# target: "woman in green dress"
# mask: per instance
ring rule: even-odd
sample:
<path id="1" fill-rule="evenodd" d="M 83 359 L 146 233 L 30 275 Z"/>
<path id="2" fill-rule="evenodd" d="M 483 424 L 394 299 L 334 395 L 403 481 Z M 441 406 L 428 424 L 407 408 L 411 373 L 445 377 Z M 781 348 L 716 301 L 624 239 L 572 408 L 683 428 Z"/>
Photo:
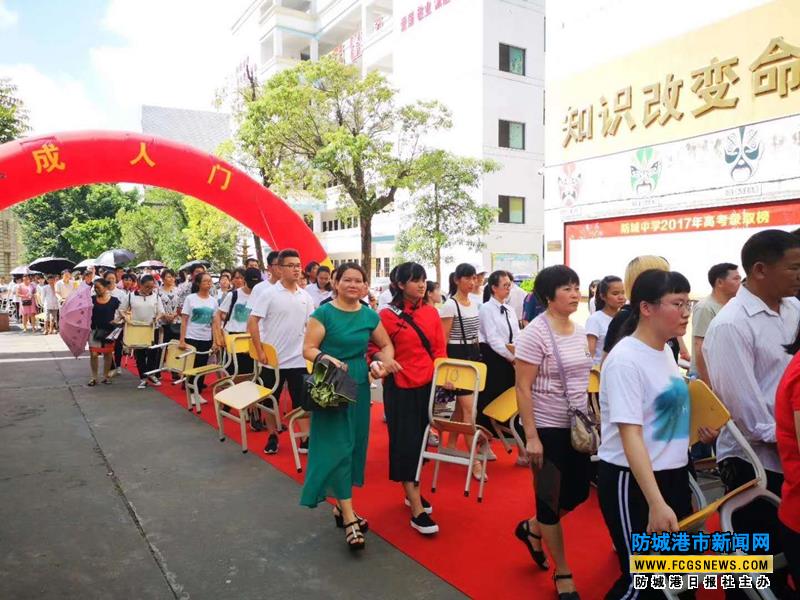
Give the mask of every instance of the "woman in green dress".
<path id="1" fill-rule="evenodd" d="M 338 366 L 345 369 L 358 385 L 357 402 L 342 410 L 325 410 L 312 413 L 311 418 L 307 472 L 301 496 L 301 505 L 313 507 L 330 497 L 335 498 L 334 516 L 337 526 L 345 528 L 347 546 L 354 550 L 364 548 L 368 522 L 356 514 L 352 500 L 352 486 L 363 486 L 370 418 L 370 388 L 366 355 L 368 343 L 371 339 L 381 349 L 372 365 L 373 376 L 380 377 L 396 372 L 401 368 L 394 360 L 394 348 L 376 312 L 359 302 L 365 290 L 366 274 L 359 265 L 348 263 L 338 267 L 336 274 L 336 299 L 318 308 L 309 318 L 304 345 L 304 357 L 311 362 L 320 354 L 327 356 Z"/>

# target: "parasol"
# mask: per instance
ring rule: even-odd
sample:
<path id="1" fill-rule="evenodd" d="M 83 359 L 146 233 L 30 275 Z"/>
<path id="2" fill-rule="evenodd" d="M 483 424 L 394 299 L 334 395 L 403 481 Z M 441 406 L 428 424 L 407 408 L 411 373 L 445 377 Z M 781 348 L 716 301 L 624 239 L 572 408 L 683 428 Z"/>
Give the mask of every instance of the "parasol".
<path id="1" fill-rule="evenodd" d="M 196 265 L 202 265 L 207 268 L 210 268 L 211 263 L 206 260 L 193 260 L 179 267 L 179 271 L 188 270 L 192 268 Z"/>
<path id="2" fill-rule="evenodd" d="M 155 260 L 149 260 L 140 263 L 134 268 L 149 268 L 162 269 L 166 266 L 162 262 Z"/>
<path id="3" fill-rule="evenodd" d="M 76 292 L 69 296 L 60 308 L 59 319 L 59 334 L 72 353 L 76 358 L 82 354 L 85 349 L 90 336 L 92 311 L 93 306 L 91 293 L 92 289 L 90 285 L 81 284 Z"/>
<path id="4" fill-rule="evenodd" d="M 25 275 L 30 275 L 41 274 L 40 272 L 31 270 L 28 266 L 22 265 L 17 267 L 10 272 L 10 275 L 14 276 Z"/>
<path id="5" fill-rule="evenodd" d="M 120 266 L 126 264 L 135 258 L 135 253 L 125 249 L 120 249 L 118 248 L 109 250 L 101 254 L 95 261 L 97 265 L 106 266 Z"/>
<path id="6" fill-rule="evenodd" d="M 31 269 L 42 273 L 53 274 L 59 274 L 66 270 L 72 270 L 76 266 L 74 262 L 66 258 L 54 257 L 48 257 L 38 258 L 27 266 Z"/>

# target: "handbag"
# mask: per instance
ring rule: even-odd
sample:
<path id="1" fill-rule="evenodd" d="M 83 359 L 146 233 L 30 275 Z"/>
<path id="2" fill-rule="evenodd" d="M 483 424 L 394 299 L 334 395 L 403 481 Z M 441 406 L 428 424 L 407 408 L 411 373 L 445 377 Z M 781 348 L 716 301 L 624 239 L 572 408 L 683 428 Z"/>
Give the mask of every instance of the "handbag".
<path id="1" fill-rule="evenodd" d="M 358 386 L 355 380 L 342 369 L 338 367 L 324 354 L 320 353 L 314 360 L 310 374 L 304 376 L 303 391 L 301 398 L 301 406 L 305 411 L 314 412 L 326 410 L 339 410 L 357 402 L 357 396 Z"/>
<path id="2" fill-rule="evenodd" d="M 585 413 L 579 409 L 569 406 L 569 400 L 567 394 L 567 380 L 554 334 L 546 316 L 540 316 L 545 322 L 553 347 L 553 351 L 562 384 L 565 399 L 567 403 L 571 426 L 570 433 L 571 445 L 576 451 L 587 454 L 595 454 L 599 448 L 600 438 L 597 424 L 590 403 L 586 409 L 592 413 Z"/>
<path id="3" fill-rule="evenodd" d="M 482 359 L 479 342 L 468 343 L 466 338 L 463 320 L 457 298 L 452 297 L 456 307 L 459 319 L 459 323 L 461 331 L 461 335 L 463 343 L 463 350 L 458 352 L 458 354 L 463 354 L 463 356 L 456 356 L 453 358 L 458 358 L 475 362 L 481 362 Z"/>

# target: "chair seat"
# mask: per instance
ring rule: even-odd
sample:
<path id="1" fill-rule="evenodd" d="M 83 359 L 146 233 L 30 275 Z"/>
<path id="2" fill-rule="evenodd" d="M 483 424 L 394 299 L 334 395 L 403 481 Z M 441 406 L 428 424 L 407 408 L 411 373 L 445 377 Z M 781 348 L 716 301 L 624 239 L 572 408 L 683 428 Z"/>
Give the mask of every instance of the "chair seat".
<path id="1" fill-rule="evenodd" d="M 270 396 L 273 390 L 257 384 L 251 381 L 246 381 L 234 385 L 216 394 L 213 398 L 219 403 L 234 409 L 243 410 Z"/>
<path id="2" fill-rule="evenodd" d="M 221 366 L 217 364 L 212 365 L 207 365 L 199 367 L 195 367 L 190 369 L 184 370 L 182 374 L 185 376 L 195 376 L 208 374 L 217 371 L 222 370 Z"/>
<path id="3" fill-rule="evenodd" d="M 515 390 L 516 388 L 512 387 L 507 390 L 498 396 L 483 409 L 483 414 L 490 418 L 502 423 L 512 418 L 518 413 L 518 408 Z"/>
<path id="4" fill-rule="evenodd" d="M 463 434 L 472 434 L 478 431 L 483 432 L 490 439 L 494 436 L 489 430 L 482 426 L 474 424 L 435 418 L 433 419 L 432 426 L 440 431 L 444 431 Z"/>
<path id="5" fill-rule="evenodd" d="M 742 485 L 709 504 L 702 509 L 681 520 L 678 524 L 680 531 L 693 531 L 702 526 L 705 521 L 719 509 L 719 507 L 732 498 L 749 489 L 757 485 L 758 481 L 754 479 Z"/>

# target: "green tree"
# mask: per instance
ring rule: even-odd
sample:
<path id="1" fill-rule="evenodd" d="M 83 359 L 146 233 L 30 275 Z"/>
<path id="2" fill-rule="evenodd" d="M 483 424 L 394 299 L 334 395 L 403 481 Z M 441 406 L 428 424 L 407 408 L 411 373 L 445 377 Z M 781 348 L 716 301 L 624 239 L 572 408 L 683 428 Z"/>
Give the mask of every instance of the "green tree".
<path id="1" fill-rule="evenodd" d="M 236 257 L 235 252 L 238 235 L 238 224 L 234 220 L 215 208 L 201 201 L 188 197 L 184 200 L 188 218 L 188 225 L 183 231 L 186 237 L 190 256 L 194 259 L 202 259 L 209 260 L 215 268 L 219 268 L 233 265 Z"/>
<path id="2" fill-rule="evenodd" d="M 183 230 L 186 226 L 182 195 L 178 194 L 180 210 L 173 204 L 155 205 L 144 203 L 132 209 L 119 211 L 116 218 L 121 232 L 121 245 L 134 252 L 143 260 L 156 259 L 172 267 L 178 267 L 189 259 L 189 248 Z"/>
<path id="3" fill-rule="evenodd" d="M 63 231 L 63 235 L 77 255 L 85 257 L 94 257 L 111 248 L 120 246 L 120 228 L 115 218 L 109 217 L 100 219 L 91 219 L 87 221 L 81 221 L 74 219 L 70 226 Z"/>
<path id="4" fill-rule="evenodd" d="M 281 161 L 282 183 L 290 189 L 316 191 L 324 185 L 340 186 L 343 208 L 354 207 L 359 217 L 361 232 L 361 260 L 364 265 L 371 265 L 373 217 L 391 205 L 399 189 L 416 189 L 424 177 L 422 157 L 428 152 L 421 141 L 430 132 L 451 127 L 450 112 L 438 102 L 424 102 L 398 107 L 395 101 L 396 93 L 381 73 L 374 71 L 362 78 L 359 69 L 341 64 L 332 58 L 324 58 L 318 61 L 306 61 L 271 78 L 266 84 L 260 97 L 249 103 L 243 125 L 243 136 L 254 136 L 252 142 L 244 142 L 243 146 L 253 156 L 250 146 L 265 147 L 275 144 L 284 154 Z"/>
<path id="5" fill-rule="evenodd" d="M 64 234 L 74 223 L 85 224 L 92 220 L 114 218 L 120 209 L 136 206 L 139 197 L 136 189 L 124 193 L 117 185 L 103 185 L 81 186 L 52 192 L 17 205 L 13 209 L 19 219 L 26 248 L 26 257 L 29 261 L 41 256 L 51 255 L 64 257 L 77 261 L 92 257 L 84 255 L 73 246 Z"/>
<path id="6" fill-rule="evenodd" d="M 0 78 L 0 144 L 13 140 L 22 136 L 29 130 L 28 119 L 28 114 L 22 101 L 17 97 L 17 88 L 9 78 Z"/>
<path id="7" fill-rule="evenodd" d="M 420 193 L 411 199 L 406 229 L 399 235 L 396 249 L 404 258 L 435 265 L 437 281 L 442 282 L 441 271 L 442 262 L 452 262 L 454 257 L 446 252 L 458 246 L 479 250 L 486 246 L 481 237 L 486 234 L 497 216 L 497 210 L 477 202 L 471 194 L 480 183 L 483 174 L 498 170 L 499 164 L 490 161 L 461 157 L 440 150 L 428 154 L 421 159 L 421 170 L 424 174 Z"/>

